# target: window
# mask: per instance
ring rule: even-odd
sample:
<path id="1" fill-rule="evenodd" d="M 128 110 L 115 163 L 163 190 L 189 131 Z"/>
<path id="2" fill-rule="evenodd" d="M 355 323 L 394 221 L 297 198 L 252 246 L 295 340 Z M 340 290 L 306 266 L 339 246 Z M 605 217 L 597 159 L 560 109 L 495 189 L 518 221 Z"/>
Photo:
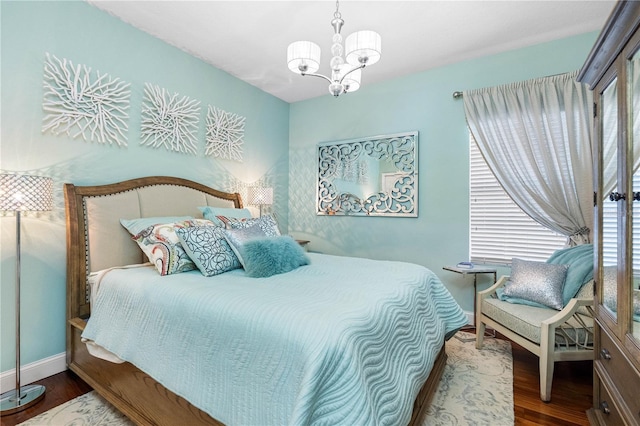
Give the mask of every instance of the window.
<path id="1" fill-rule="evenodd" d="M 545 261 L 555 250 L 565 247 L 567 238 L 544 227 L 536 222 L 523 212 L 511 199 L 506 193 L 496 179 L 483 158 L 472 135 L 470 133 L 470 259 L 475 262 L 482 263 L 509 264 L 514 257 L 530 260 Z"/>

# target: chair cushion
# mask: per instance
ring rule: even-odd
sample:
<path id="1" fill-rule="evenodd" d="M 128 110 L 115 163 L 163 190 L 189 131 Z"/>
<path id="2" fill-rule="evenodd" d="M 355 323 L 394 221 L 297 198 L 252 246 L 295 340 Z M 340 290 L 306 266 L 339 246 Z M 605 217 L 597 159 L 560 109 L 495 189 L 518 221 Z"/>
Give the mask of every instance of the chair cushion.
<path id="1" fill-rule="evenodd" d="M 541 323 L 557 314 L 558 311 L 548 308 L 542 308 L 533 306 L 511 303 L 494 298 L 486 298 L 482 304 L 482 313 L 508 329 L 529 340 L 539 345 L 541 340 Z M 570 339 L 577 339 L 584 342 L 587 332 L 581 328 L 580 324 L 572 318 L 568 322 L 575 328 L 568 328 L 565 330 Z M 570 344 L 562 333 L 557 331 L 556 334 L 556 346 L 564 346 Z M 587 316 L 581 315 L 584 321 L 587 325 L 589 331 L 593 332 L 593 319 Z M 589 333 L 589 343 L 592 343 L 592 333 Z"/>

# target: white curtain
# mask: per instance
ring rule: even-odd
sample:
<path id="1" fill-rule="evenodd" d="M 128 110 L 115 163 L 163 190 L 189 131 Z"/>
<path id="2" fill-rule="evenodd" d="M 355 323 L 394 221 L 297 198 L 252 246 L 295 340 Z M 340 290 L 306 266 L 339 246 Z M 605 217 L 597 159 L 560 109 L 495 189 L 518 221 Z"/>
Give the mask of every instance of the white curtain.
<path id="1" fill-rule="evenodd" d="M 593 221 L 592 103 L 592 92 L 584 85 L 575 81 L 576 72 L 494 87 L 463 92 L 464 106 L 468 124 L 482 154 L 496 177 L 507 193 L 522 210 L 542 225 L 568 237 L 568 246 L 590 242 L 590 233 Z"/>

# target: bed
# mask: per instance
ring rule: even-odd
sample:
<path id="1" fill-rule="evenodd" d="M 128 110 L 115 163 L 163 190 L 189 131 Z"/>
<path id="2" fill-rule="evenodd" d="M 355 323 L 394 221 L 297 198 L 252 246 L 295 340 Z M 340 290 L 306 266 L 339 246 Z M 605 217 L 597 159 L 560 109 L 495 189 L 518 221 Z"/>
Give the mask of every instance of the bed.
<path id="1" fill-rule="evenodd" d="M 241 268 L 207 278 L 197 270 L 161 277 L 120 223 L 120 219 L 177 216 L 202 217 L 201 206 L 242 209 L 240 194 L 222 192 L 186 179 L 155 176 L 98 186 L 64 185 L 67 224 L 67 366 L 134 422 L 142 425 L 261 424 L 420 424 L 446 364 L 444 341 L 466 322 L 466 317 L 434 274 L 421 266 L 397 262 L 387 262 L 308 253 L 310 264 L 267 278 L 249 278 Z M 127 362 L 116 363 L 91 355 L 82 336 L 98 343 Z M 89 277 L 101 283 L 93 318 Z M 179 317 L 167 317 L 175 309 Z"/>

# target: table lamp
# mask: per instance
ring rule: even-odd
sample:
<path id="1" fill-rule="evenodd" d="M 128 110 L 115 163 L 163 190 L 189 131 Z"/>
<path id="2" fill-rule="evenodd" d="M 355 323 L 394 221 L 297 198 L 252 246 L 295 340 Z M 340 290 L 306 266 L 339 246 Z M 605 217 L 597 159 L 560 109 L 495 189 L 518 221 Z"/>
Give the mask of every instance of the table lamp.
<path id="1" fill-rule="evenodd" d="M 260 216 L 262 216 L 262 205 L 273 205 L 273 188 L 267 187 L 250 187 L 248 190 L 248 203 L 252 205 L 258 205 L 260 210 Z"/>
<path id="2" fill-rule="evenodd" d="M 52 209 L 53 203 L 52 191 L 53 187 L 52 179 L 46 177 L 3 173 L 0 177 L 0 211 L 14 211 L 16 218 L 16 276 L 15 287 L 16 355 L 16 371 L 15 376 L 16 380 L 15 389 L 0 394 L 0 414 L 7 415 L 23 410 L 39 402 L 45 396 L 45 387 L 41 385 L 31 385 L 21 386 L 20 381 L 20 280 L 21 264 L 20 231 L 21 227 L 20 216 L 22 211 L 47 211 Z"/>

